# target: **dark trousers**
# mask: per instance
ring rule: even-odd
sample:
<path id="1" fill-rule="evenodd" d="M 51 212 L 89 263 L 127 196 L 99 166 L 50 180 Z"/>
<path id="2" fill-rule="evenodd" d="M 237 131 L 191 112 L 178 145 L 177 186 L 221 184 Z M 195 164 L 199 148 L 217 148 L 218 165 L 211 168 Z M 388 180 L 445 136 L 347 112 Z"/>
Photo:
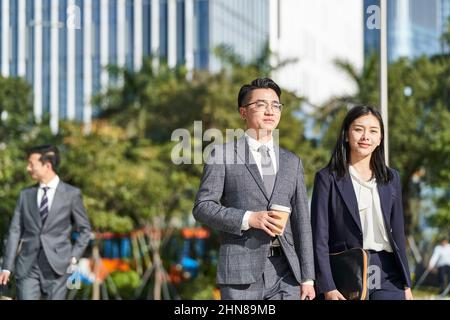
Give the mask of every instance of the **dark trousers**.
<path id="1" fill-rule="evenodd" d="M 299 300 L 301 293 L 300 285 L 297 281 L 289 266 L 287 259 L 284 255 L 267 258 L 263 274 L 261 278 L 256 282 L 251 284 L 233 285 L 220 285 L 221 297 L 222 300 Z"/>
<path id="2" fill-rule="evenodd" d="M 438 267 L 438 269 L 439 283 L 441 292 L 443 292 L 446 288 L 448 284 L 449 281 L 450 283 L 450 265 L 444 265 L 446 266 L 442 266 Z"/>
<path id="3" fill-rule="evenodd" d="M 17 280 L 17 298 L 20 300 L 38 300 L 42 299 L 53 300 L 62 300 L 66 299 L 68 274 L 61 276 L 54 272 L 47 259 L 43 250 L 41 249 L 38 255 L 37 260 L 33 265 L 29 273 L 26 277 Z"/>
<path id="4" fill-rule="evenodd" d="M 369 300 L 405 300 L 404 282 L 400 268 L 396 261 L 394 254 L 384 251 L 377 252 L 370 249 L 369 279 Z"/>

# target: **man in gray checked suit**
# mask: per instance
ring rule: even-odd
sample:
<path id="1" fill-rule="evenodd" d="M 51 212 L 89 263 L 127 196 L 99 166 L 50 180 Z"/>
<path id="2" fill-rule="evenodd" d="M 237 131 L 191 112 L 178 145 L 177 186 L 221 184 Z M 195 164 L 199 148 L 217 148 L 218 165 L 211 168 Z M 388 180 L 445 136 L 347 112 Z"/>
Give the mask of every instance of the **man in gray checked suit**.
<path id="1" fill-rule="evenodd" d="M 0 284 L 6 284 L 9 279 L 11 272 L 15 272 L 17 292 L 17 298 L 21 300 L 38 300 L 42 296 L 48 299 L 55 300 L 65 299 L 67 290 L 68 268 L 71 263 L 75 264 L 82 255 L 89 242 L 91 227 L 83 204 L 80 190 L 60 180 L 56 172 L 60 161 L 58 149 L 53 146 L 40 146 L 31 149 L 28 153 L 28 163 L 27 170 L 33 179 L 40 183 L 21 191 L 9 230 L 9 234 L 6 243 L 4 260 L 0 277 Z M 73 246 L 70 237 L 73 229 L 80 232 Z"/>
<path id="2" fill-rule="evenodd" d="M 247 130 L 245 135 L 241 138 L 223 145 L 215 146 L 205 166 L 202 179 L 193 210 L 194 217 L 199 221 L 220 231 L 221 241 L 217 274 L 217 282 L 220 287 L 222 299 L 249 299 L 253 300 L 268 299 L 311 299 L 315 298 L 312 236 L 302 162 L 297 156 L 279 147 L 274 142 L 273 133 L 280 121 L 282 106 L 279 101 L 282 92 L 275 82 L 267 78 L 258 78 L 241 88 L 238 97 L 238 107 L 241 118 L 246 121 Z M 272 204 L 290 207 L 292 211 L 282 236 L 275 235 L 281 230 L 280 222 L 269 209 Z"/>

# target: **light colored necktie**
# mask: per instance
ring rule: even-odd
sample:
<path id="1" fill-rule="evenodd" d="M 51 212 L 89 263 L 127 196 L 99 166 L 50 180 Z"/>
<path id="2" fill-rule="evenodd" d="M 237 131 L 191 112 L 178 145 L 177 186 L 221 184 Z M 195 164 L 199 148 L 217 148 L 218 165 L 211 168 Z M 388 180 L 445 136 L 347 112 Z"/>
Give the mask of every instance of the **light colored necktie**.
<path id="1" fill-rule="evenodd" d="M 261 168 L 264 185 L 267 192 L 269 196 L 272 194 L 276 177 L 275 169 L 274 168 L 271 157 L 270 158 L 269 149 L 263 145 L 258 148 L 258 151 L 261 155 Z M 277 247 L 281 245 L 277 237 L 273 237 L 271 241 L 271 247 Z"/>
<path id="2" fill-rule="evenodd" d="M 272 194 L 273 189 L 275 181 L 276 175 L 272 161 L 269 153 L 269 149 L 265 146 L 263 145 L 258 148 L 258 151 L 261 155 L 261 168 L 264 185 L 269 196 Z"/>

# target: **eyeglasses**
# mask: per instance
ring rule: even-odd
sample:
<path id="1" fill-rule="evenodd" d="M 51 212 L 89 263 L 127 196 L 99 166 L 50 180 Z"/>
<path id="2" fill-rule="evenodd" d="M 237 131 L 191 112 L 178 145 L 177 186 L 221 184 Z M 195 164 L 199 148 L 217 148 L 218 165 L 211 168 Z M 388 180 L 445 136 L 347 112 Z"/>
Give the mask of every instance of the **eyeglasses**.
<path id="1" fill-rule="evenodd" d="M 280 113 L 281 112 L 283 108 L 283 104 L 276 102 L 271 102 L 273 103 L 269 104 L 269 101 L 265 100 L 259 100 L 252 102 L 241 107 L 249 107 L 249 106 L 254 104 L 254 107 L 251 108 L 257 112 L 261 112 L 266 110 L 269 106 L 270 105 L 271 108 L 272 112 L 276 113 Z"/>

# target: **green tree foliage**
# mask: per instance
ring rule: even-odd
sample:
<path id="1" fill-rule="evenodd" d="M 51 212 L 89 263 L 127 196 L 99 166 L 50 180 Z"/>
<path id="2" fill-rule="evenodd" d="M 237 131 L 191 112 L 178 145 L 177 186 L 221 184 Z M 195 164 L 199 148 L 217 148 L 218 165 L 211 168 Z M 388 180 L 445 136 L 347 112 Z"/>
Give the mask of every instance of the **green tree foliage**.
<path id="1" fill-rule="evenodd" d="M 140 283 L 140 277 L 138 273 L 132 270 L 128 271 L 117 271 L 113 272 L 110 276 L 116 287 L 119 292 L 122 299 L 133 299 L 134 297 L 135 290 L 139 287 Z M 112 294 L 115 293 L 110 289 Z"/>
<path id="2" fill-rule="evenodd" d="M 172 69 L 163 63 L 155 65 L 151 58 L 145 60 L 141 70 L 137 72 L 111 67 L 111 72 L 119 79 L 123 79 L 123 86 L 113 87 L 95 99 L 96 103 L 101 107 L 100 117 L 123 128 L 130 139 L 146 138 L 149 143 L 164 146 L 167 152 L 171 146 L 170 138 L 173 131 L 180 128 L 188 129 L 193 136 L 194 121 L 201 121 L 203 132 L 212 128 L 220 130 L 225 138 L 225 129 L 244 129 L 245 123 L 240 119 L 237 107 L 237 94 L 241 86 L 257 77 L 268 76 L 270 72 L 290 62 L 284 61 L 274 67 L 269 64 L 271 53 L 267 48 L 254 61 L 246 62 L 229 48 L 222 46 L 215 49 L 215 53 L 222 62 L 223 66 L 216 74 L 203 71 L 196 71 L 189 75 L 182 66 Z M 312 186 L 313 175 L 308 173 L 319 170 L 319 164 L 324 162 L 324 153 L 304 137 L 304 125 L 298 114 L 301 110 L 302 98 L 284 89 L 281 99 L 285 106 L 279 128 L 281 145 L 291 151 L 301 156 L 304 162 L 308 187 Z M 173 171 L 173 179 L 184 181 L 197 181 L 203 167 L 188 165 L 171 166 L 169 158 L 166 163 Z M 184 196 L 189 195 L 191 202 L 196 186 L 190 183 L 184 191 L 180 190 Z M 211 142 L 205 140 L 203 147 Z"/>

